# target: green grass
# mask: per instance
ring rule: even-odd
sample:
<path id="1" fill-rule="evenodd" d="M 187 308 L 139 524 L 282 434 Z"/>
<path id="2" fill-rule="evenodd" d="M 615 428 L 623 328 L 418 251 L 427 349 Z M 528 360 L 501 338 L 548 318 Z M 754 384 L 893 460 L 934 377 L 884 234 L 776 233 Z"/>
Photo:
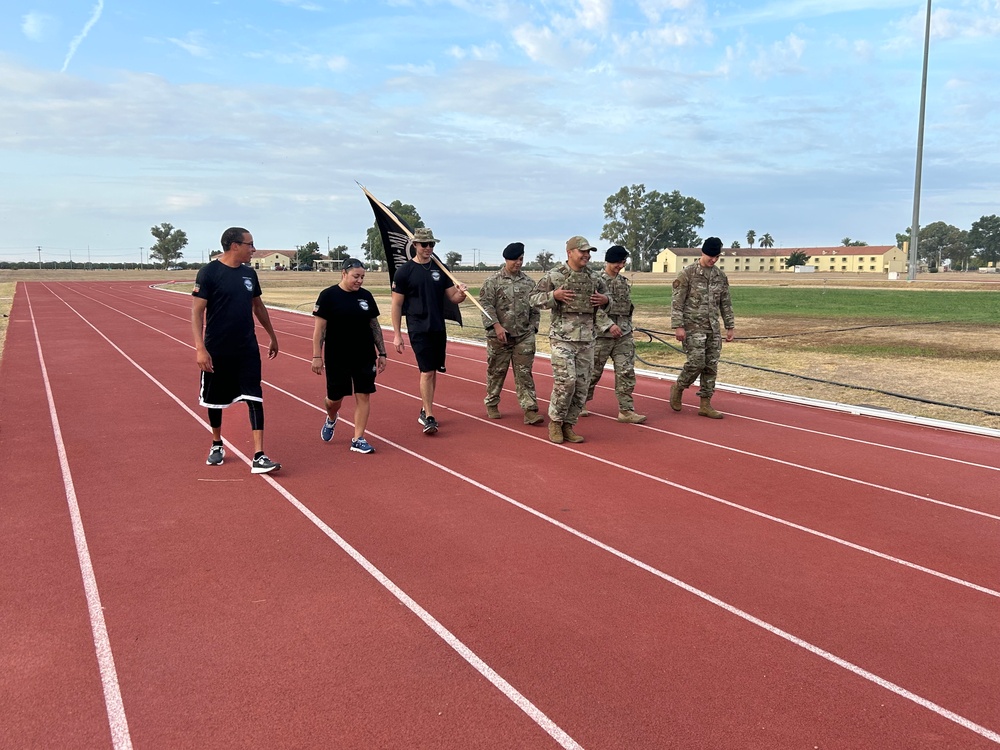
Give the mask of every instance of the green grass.
<path id="1" fill-rule="evenodd" d="M 1000 318 L 1000 293 L 988 291 L 953 292 L 939 291 L 874 289 L 834 289 L 751 287 L 730 287 L 736 317 L 804 317 L 927 322 L 932 321 L 996 325 Z M 632 299 L 636 306 L 670 308 L 671 287 L 635 285 L 632 289 Z"/>

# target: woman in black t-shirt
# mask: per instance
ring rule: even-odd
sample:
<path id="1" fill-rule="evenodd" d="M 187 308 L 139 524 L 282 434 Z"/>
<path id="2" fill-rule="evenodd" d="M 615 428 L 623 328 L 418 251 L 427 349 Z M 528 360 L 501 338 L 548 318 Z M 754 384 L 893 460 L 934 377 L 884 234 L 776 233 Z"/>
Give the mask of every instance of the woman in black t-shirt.
<path id="1" fill-rule="evenodd" d="M 340 283 L 321 291 L 313 310 L 314 324 L 312 371 L 319 375 L 326 369 L 326 397 L 324 401 L 327 417 L 321 430 L 321 438 L 327 442 L 332 440 L 343 398 L 353 393 L 355 400 L 354 433 L 350 449 L 362 453 L 373 453 L 374 449 L 364 437 L 370 410 L 370 394 L 375 392 L 375 377 L 385 369 L 386 353 L 381 327 L 378 322 L 379 309 L 371 293 L 362 288 L 366 268 L 357 258 L 344 261 Z"/>

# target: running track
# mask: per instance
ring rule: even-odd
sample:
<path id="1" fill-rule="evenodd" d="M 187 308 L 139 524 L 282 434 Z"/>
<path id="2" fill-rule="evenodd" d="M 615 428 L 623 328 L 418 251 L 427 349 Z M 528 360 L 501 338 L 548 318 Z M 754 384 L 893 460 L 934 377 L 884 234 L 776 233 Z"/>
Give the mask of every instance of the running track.
<path id="1" fill-rule="evenodd" d="M 997 438 L 874 419 L 729 393 L 716 395 L 723 422 L 696 417 L 692 390 L 680 415 L 666 406 L 668 381 L 639 379 L 637 409 L 652 416 L 644 426 L 619 425 L 607 373 L 578 447 L 552 445 L 544 427 L 525 427 L 506 393 L 500 421 L 484 419 L 483 349 L 453 342 L 438 390 L 440 434 L 424 437 L 417 424 L 416 371 L 409 351 L 393 356 L 378 384 L 368 433 L 377 454 L 349 453 L 350 426 L 342 423 L 331 445 L 320 442 L 322 379 L 309 372 L 311 317 L 272 310 L 283 353 L 264 365 L 267 449 L 285 468 L 265 477 L 249 474 L 250 434 L 242 404 L 226 412 L 227 459 L 221 468 L 204 465 L 210 434 L 197 400 L 188 297 L 128 283 L 31 283 L 18 284 L 0 374 L 0 588 L 0 747 L 13 748 L 984 748 L 1000 745 L 1000 507 Z M 535 366 L 540 397 L 552 387 L 547 359 Z"/>

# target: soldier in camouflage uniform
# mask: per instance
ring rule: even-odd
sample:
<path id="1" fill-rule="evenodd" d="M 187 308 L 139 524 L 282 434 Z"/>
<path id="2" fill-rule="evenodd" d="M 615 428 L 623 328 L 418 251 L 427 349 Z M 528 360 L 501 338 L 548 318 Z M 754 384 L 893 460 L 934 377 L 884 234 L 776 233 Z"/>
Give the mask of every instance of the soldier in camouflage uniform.
<path id="1" fill-rule="evenodd" d="M 682 409 L 682 392 L 700 376 L 700 387 L 698 394 L 701 400 L 698 415 L 720 420 L 724 416 L 712 407 L 711 399 L 715 389 L 718 365 L 721 354 L 722 342 L 718 320 L 721 313 L 726 331 L 725 341 L 733 341 L 735 324 L 727 275 L 715 266 L 722 248 L 721 239 L 711 236 L 703 244 L 701 257 L 698 262 L 683 269 L 673 282 L 671 322 L 677 340 L 681 342 L 688 359 L 670 392 L 670 406 L 675 412 Z"/>
<path id="2" fill-rule="evenodd" d="M 624 247 L 616 244 L 606 251 L 605 266 L 600 275 L 608 286 L 612 301 L 606 312 L 602 310 L 597 311 L 598 334 L 595 343 L 594 366 L 586 401 L 592 400 L 598 383 L 609 358 L 613 361 L 615 377 L 615 389 L 619 407 L 618 422 L 638 424 L 645 421 L 646 417 L 634 411 L 633 392 L 636 384 L 635 371 L 635 348 L 632 323 L 633 306 L 630 295 L 630 283 L 622 273 L 628 253 Z M 588 416 L 586 406 L 580 416 Z"/>
<path id="3" fill-rule="evenodd" d="M 503 251 L 504 267 L 484 281 L 479 293 L 479 299 L 483 309 L 483 323 L 487 333 L 487 378 L 485 403 L 488 417 L 496 419 L 500 418 L 499 403 L 504 382 L 509 368 L 512 363 L 516 391 L 519 404 L 524 413 L 524 423 L 530 425 L 540 424 L 544 419 L 539 415 L 532 370 L 536 348 L 535 338 L 539 325 L 540 312 L 528 302 L 536 283 L 521 271 L 524 254 L 524 245 L 518 242 L 509 244 Z"/>
<path id="4" fill-rule="evenodd" d="M 607 308 L 611 301 L 606 284 L 602 278 L 587 267 L 593 247 L 583 236 L 573 236 L 566 243 L 567 262 L 543 274 L 530 298 L 531 304 L 537 308 L 547 308 L 551 310 L 550 343 L 553 383 L 549 409 L 549 437 L 552 442 L 583 442 L 584 438 L 573 429 L 584 406 L 593 366 L 595 332 L 597 328 L 596 308 Z"/>

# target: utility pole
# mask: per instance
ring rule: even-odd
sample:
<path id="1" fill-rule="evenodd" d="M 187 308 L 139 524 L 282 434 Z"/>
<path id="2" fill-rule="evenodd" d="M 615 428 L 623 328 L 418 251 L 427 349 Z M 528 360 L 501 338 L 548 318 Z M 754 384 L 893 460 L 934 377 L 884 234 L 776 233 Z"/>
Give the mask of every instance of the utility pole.
<path id="1" fill-rule="evenodd" d="M 921 184 L 924 131 L 927 79 L 930 34 L 931 24 L 931 8 L 932 0 L 927 0 L 923 57 L 922 79 L 918 125 L 918 131 L 913 208 L 910 233 L 909 262 L 908 281 L 915 281 L 919 238 L 919 208 Z"/>
<path id="2" fill-rule="evenodd" d="M 143 251 L 144 249 L 141 245 L 139 248 L 139 264 L 138 268 L 141 269 L 143 260 Z"/>
<path id="3" fill-rule="evenodd" d="M 42 269 L 41 250 L 40 244 L 37 249 L 38 253 L 38 257 L 39 269 L 40 271 Z"/>

